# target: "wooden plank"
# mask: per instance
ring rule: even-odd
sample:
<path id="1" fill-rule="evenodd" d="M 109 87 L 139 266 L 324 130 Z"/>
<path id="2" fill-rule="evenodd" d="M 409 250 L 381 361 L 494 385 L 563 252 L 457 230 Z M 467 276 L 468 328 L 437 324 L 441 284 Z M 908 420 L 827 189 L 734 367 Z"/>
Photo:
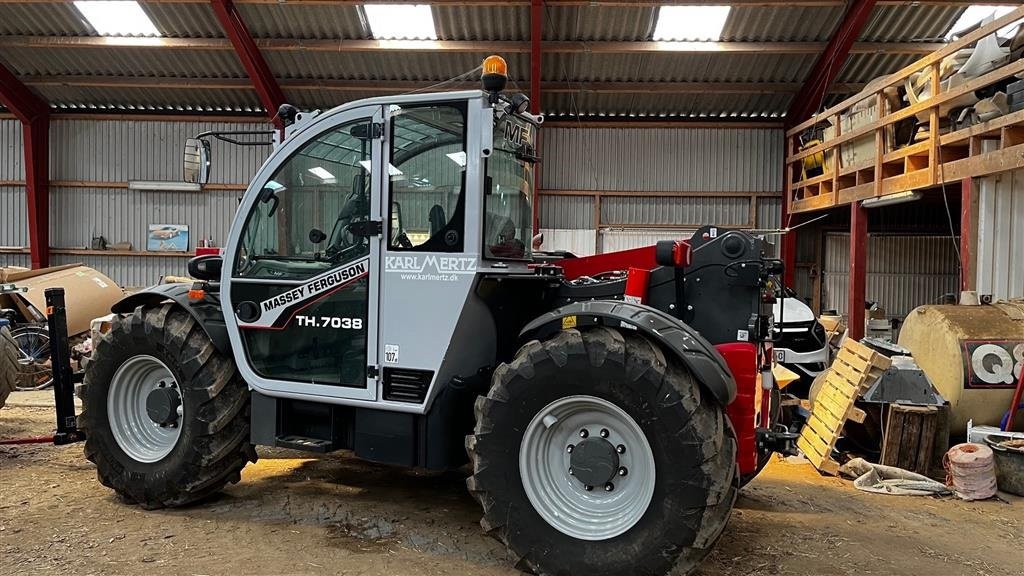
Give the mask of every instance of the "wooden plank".
<path id="1" fill-rule="evenodd" d="M 836 433 L 840 430 L 841 425 L 845 422 L 845 412 L 841 407 L 837 408 L 834 400 L 816 398 L 815 401 L 812 416 L 816 415 L 818 419 L 824 423 Z"/>
<path id="2" fill-rule="evenodd" d="M 812 447 L 815 452 L 825 458 L 830 457 L 833 442 L 827 442 L 815 434 L 811 433 L 801 436 Z"/>
<path id="3" fill-rule="evenodd" d="M 841 349 L 840 354 L 845 350 L 848 354 L 846 356 L 852 355 L 862 361 L 871 365 L 885 370 L 891 365 L 891 361 L 883 355 L 879 354 L 866 346 L 854 340 L 848 338 Z M 855 366 L 857 365 L 853 362 L 849 362 Z"/>
<path id="4" fill-rule="evenodd" d="M 853 406 L 847 415 L 847 419 L 855 422 L 859 424 L 863 424 L 867 416 L 866 412 Z"/>
<path id="5" fill-rule="evenodd" d="M 855 388 L 859 387 L 865 378 L 865 374 L 859 371 L 852 365 L 845 361 L 844 357 L 837 356 L 832 366 L 835 369 L 832 371 Z"/>
<path id="6" fill-rule="evenodd" d="M 839 424 L 845 421 L 848 410 L 853 401 L 852 395 L 848 394 L 846 390 L 828 390 L 826 386 L 818 395 L 815 399 L 815 411 L 818 411 L 818 404 L 828 411 L 832 418 Z"/>
<path id="7" fill-rule="evenodd" d="M 841 205 L 845 204 L 849 204 L 859 200 L 875 197 L 875 182 L 869 182 L 859 185 L 843 188 L 838 191 L 837 204 Z"/>
<path id="8" fill-rule="evenodd" d="M 812 414 L 807 422 L 813 432 L 825 441 L 839 434 L 842 428 L 843 422 L 833 423 L 822 421 L 819 414 Z"/>
<path id="9" fill-rule="evenodd" d="M 826 457 L 818 453 L 814 445 L 803 436 L 802 436 L 797 439 L 797 446 L 804 454 L 812 464 L 818 467 L 820 464 Z"/>
<path id="10" fill-rule="evenodd" d="M 925 168 L 896 176 L 883 179 L 882 184 L 882 196 L 899 192 L 904 192 L 910 190 L 915 190 L 933 185 L 933 176 L 931 168 Z"/>
<path id="11" fill-rule="evenodd" d="M 807 198 L 799 199 L 794 199 L 791 204 L 791 212 L 794 213 L 812 211 L 832 207 L 835 203 L 835 193 L 829 193 L 825 194 L 821 194 Z"/>
<path id="12" fill-rule="evenodd" d="M 941 145 L 946 145 L 968 140 L 973 137 L 992 134 L 1004 127 L 1024 123 L 1024 110 L 1019 110 L 993 119 L 985 122 L 967 127 L 957 131 L 940 136 L 939 141 Z"/>
<path id="13" fill-rule="evenodd" d="M 1024 167 L 1024 143 L 1011 147 L 945 163 L 940 165 L 940 180 L 945 183 L 958 181 L 971 177 L 977 177 L 1016 169 Z"/>

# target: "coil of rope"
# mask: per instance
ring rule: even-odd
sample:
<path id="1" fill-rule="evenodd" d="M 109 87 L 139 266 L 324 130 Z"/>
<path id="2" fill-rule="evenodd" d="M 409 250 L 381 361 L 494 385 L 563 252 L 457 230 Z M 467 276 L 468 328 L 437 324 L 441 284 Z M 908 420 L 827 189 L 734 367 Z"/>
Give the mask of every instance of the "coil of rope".
<path id="1" fill-rule="evenodd" d="M 981 500 L 995 496 L 997 488 L 994 466 L 994 458 L 992 450 L 988 447 L 983 445 L 970 443 L 963 443 L 952 447 L 944 456 L 943 464 L 947 473 L 946 484 L 954 489 L 958 497 L 965 500 Z"/>

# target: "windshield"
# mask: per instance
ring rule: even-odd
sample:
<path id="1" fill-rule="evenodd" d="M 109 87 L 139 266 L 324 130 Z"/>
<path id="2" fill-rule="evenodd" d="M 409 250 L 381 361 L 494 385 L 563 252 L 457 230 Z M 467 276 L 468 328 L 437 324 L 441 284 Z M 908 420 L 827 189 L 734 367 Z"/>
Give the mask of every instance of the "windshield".
<path id="1" fill-rule="evenodd" d="M 531 259 L 533 175 L 535 128 L 521 119 L 507 115 L 495 123 L 492 155 L 487 160 L 487 187 L 485 201 L 484 240 L 484 257 L 496 259 Z"/>

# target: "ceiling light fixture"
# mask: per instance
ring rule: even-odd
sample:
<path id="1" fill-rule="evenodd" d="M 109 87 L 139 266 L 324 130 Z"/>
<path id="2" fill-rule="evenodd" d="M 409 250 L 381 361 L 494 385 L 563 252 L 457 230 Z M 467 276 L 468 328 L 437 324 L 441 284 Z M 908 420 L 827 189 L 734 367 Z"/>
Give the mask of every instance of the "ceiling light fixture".
<path id="1" fill-rule="evenodd" d="M 725 23 L 731 11 L 731 6 L 664 6 L 659 9 L 657 21 L 653 37 L 654 41 L 715 41 L 720 40 Z"/>
<path id="2" fill-rule="evenodd" d="M 136 0 L 80 0 L 74 2 L 75 7 L 98 34 L 102 36 L 157 36 L 161 35 L 149 17 Z"/>
<path id="3" fill-rule="evenodd" d="M 894 205 L 918 200 L 922 197 L 922 193 L 917 191 L 907 191 L 863 200 L 861 203 L 863 208 L 875 208 Z"/>
<path id="4" fill-rule="evenodd" d="M 367 4 L 363 7 L 373 38 L 379 40 L 434 40 L 438 39 L 431 9 L 429 5 L 388 4 Z"/>

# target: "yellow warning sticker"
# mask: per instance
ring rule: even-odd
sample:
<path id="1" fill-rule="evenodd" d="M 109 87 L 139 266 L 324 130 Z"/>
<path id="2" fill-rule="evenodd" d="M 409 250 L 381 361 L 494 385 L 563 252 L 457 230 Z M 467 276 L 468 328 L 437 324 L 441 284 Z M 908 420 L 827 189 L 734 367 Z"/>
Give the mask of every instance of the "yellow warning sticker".
<path id="1" fill-rule="evenodd" d="M 577 319 L 575 315 L 571 316 L 567 316 L 562 319 L 562 329 L 564 330 L 574 328 L 577 326 Z"/>

